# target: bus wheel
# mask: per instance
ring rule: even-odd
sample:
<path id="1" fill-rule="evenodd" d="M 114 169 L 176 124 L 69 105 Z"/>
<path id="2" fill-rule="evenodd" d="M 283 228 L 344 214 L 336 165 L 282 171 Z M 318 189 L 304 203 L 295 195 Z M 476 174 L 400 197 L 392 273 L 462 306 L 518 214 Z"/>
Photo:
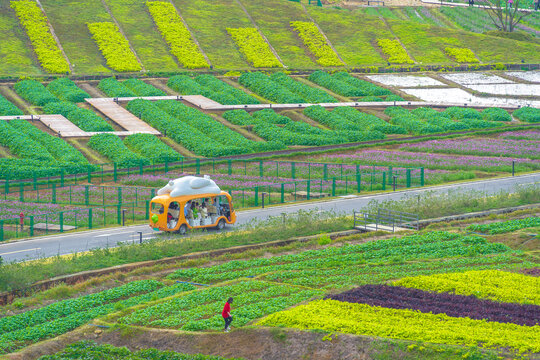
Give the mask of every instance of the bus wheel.
<path id="1" fill-rule="evenodd" d="M 184 224 L 182 224 L 178 230 L 178 233 L 182 235 L 185 235 L 187 231 L 187 226 Z"/>
<path id="2" fill-rule="evenodd" d="M 218 231 L 219 230 L 223 230 L 225 226 L 225 221 L 224 219 L 220 219 L 216 227 Z"/>

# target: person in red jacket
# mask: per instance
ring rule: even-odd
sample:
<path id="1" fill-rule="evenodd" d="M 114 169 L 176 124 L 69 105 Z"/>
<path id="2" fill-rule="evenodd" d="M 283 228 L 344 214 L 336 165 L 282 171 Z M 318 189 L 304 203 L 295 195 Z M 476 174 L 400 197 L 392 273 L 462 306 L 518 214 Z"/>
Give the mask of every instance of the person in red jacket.
<path id="1" fill-rule="evenodd" d="M 224 331 L 227 332 L 229 331 L 229 327 L 233 319 L 231 315 L 231 309 L 230 305 L 231 305 L 233 301 L 233 297 L 230 297 L 225 304 L 222 313 L 222 317 L 224 318 L 225 326 Z"/>

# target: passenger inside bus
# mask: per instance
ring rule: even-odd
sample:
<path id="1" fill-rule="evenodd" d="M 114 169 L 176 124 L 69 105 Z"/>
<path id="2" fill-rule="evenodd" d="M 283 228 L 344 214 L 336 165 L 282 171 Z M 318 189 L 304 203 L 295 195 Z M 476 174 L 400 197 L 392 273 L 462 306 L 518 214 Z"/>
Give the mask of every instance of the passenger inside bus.
<path id="1" fill-rule="evenodd" d="M 172 202 L 169 206 L 169 208 L 167 216 L 167 221 L 168 225 L 167 225 L 169 229 L 174 229 L 178 223 L 180 210 L 180 206 L 179 206 L 178 202 Z"/>
<path id="2" fill-rule="evenodd" d="M 152 212 L 155 214 L 162 214 L 164 212 L 164 208 L 162 204 L 152 202 Z"/>

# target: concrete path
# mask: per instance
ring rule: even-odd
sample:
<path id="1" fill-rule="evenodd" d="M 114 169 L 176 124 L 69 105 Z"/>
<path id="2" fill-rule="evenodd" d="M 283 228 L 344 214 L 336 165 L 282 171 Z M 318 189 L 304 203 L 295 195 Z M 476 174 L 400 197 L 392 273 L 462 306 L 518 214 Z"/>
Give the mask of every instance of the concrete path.
<path id="1" fill-rule="evenodd" d="M 398 200 L 410 197 L 419 197 L 419 201 L 430 192 L 442 194 L 454 194 L 465 191 L 480 191 L 490 195 L 501 191 L 512 192 L 522 186 L 540 185 L 540 172 L 534 174 L 463 183 L 384 193 L 364 196 L 360 195 L 321 201 L 260 208 L 237 212 L 237 226 L 227 226 L 228 231 L 233 231 L 240 225 L 275 217 L 287 216 L 300 210 L 307 211 L 331 211 L 337 213 L 352 214 L 352 210 L 360 210 L 372 201 Z M 121 242 L 128 243 L 138 243 L 140 231 L 144 240 L 155 238 L 157 233 L 147 225 L 130 226 L 64 234 L 30 239 L 10 243 L 0 244 L 0 256 L 5 261 L 20 261 L 84 251 L 95 248 L 115 247 Z M 414 208 L 409 210 L 414 213 Z"/>
<path id="2" fill-rule="evenodd" d="M 160 135 L 161 133 L 122 107 L 112 98 L 88 98 L 84 100 L 127 131 L 135 133 L 147 133 L 156 135 Z"/>

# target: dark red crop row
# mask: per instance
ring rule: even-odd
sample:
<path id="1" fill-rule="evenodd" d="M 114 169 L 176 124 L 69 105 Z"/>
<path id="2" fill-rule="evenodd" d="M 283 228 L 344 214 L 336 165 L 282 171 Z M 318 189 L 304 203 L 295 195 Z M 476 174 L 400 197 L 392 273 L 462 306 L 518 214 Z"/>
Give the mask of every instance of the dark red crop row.
<path id="1" fill-rule="evenodd" d="M 453 317 L 467 317 L 480 320 L 484 319 L 492 321 L 522 325 L 532 326 L 540 323 L 540 306 L 509 303 L 502 303 L 486 300 L 482 300 L 472 296 L 453 295 L 446 293 L 437 293 L 408 288 L 382 285 L 365 285 L 339 294 L 327 296 L 328 299 L 354 303 L 361 303 L 376 306 L 398 309 L 410 309 L 428 313 L 429 312 L 436 314 L 443 313 Z"/>

